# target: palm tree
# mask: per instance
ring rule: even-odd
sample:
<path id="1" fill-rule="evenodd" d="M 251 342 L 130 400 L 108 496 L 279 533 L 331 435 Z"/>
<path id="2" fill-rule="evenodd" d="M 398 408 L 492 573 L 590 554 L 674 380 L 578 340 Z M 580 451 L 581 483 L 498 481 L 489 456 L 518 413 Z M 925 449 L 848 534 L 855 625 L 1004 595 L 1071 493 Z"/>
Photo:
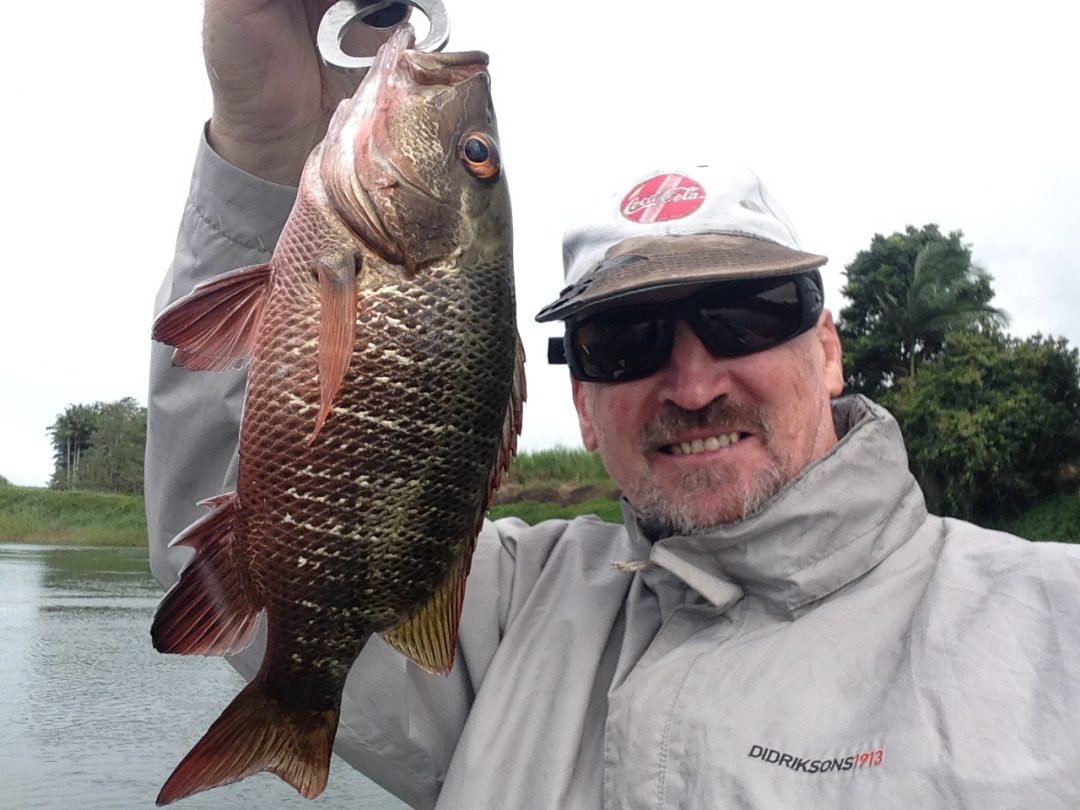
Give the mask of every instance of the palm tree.
<path id="1" fill-rule="evenodd" d="M 916 361 L 928 347 L 940 348 L 949 332 L 1008 325 L 1008 316 L 1005 311 L 990 305 L 986 293 L 991 279 L 985 270 L 971 262 L 967 250 L 957 250 L 957 245 L 950 241 L 931 241 L 921 248 L 916 257 L 911 281 L 904 304 L 896 313 L 903 338 L 900 354 L 906 363 L 908 376 L 913 382 L 916 374 Z"/>
<path id="2" fill-rule="evenodd" d="M 841 311 L 838 325 L 844 350 L 844 369 L 848 390 L 879 398 L 886 394 L 905 378 L 913 379 L 918 365 L 940 354 L 948 333 L 989 330 L 1007 323 L 1007 314 L 989 303 L 994 297 L 990 274 L 972 262 L 970 246 L 964 244 L 960 230 L 943 235 L 934 223 L 918 229 L 912 226 L 886 237 L 876 233 L 868 250 L 860 251 L 844 271 L 848 279 L 842 291 L 849 302 Z"/>

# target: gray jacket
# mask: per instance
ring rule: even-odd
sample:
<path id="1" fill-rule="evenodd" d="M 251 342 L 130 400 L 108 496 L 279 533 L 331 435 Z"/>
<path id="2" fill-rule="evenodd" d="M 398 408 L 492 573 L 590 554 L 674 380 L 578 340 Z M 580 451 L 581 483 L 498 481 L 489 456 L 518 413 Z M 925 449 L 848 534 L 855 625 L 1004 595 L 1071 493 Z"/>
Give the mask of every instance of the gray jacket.
<path id="1" fill-rule="evenodd" d="M 362 653 L 346 685 L 336 752 L 417 808 L 599 808 L 1074 808 L 1080 803 L 1080 549 L 1035 543 L 927 514 L 894 419 L 867 399 L 848 399 L 833 408 L 842 441 L 829 455 L 807 469 L 756 516 L 706 535 L 648 541 L 628 505 L 625 528 L 588 518 L 529 526 L 512 518 L 484 525 L 469 578 L 456 667 L 447 677 L 428 675 L 374 638 Z M 243 374 L 192 373 L 170 367 L 170 349 L 155 345 L 151 378 L 147 492 L 152 569 L 164 587 L 174 583 L 185 552 L 165 547 L 172 536 L 201 514 L 196 501 L 232 487 Z M 171 268 L 162 288 L 159 309 L 207 277 L 266 259 L 292 203 L 293 190 L 261 182 L 223 163 L 203 143 Z M 232 660 L 247 676 L 254 674 L 262 651 L 258 644 Z"/>

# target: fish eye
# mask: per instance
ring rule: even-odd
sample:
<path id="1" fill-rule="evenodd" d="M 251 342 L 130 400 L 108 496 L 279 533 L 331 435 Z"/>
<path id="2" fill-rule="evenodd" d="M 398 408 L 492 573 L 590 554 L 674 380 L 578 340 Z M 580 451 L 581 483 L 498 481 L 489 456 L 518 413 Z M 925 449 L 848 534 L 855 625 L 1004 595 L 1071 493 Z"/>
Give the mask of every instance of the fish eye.
<path id="1" fill-rule="evenodd" d="M 494 180 L 499 174 L 501 168 L 497 145 L 492 137 L 485 133 L 479 132 L 469 132 L 462 140 L 459 152 L 460 158 L 466 169 L 474 176 L 481 180 Z"/>

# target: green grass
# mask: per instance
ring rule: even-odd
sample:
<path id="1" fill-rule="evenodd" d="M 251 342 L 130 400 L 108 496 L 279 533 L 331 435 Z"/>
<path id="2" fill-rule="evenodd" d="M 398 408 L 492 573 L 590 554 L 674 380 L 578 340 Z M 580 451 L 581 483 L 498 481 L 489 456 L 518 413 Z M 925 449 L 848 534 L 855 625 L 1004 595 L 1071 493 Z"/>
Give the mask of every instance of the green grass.
<path id="1" fill-rule="evenodd" d="M 146 525 L 143 498 L 136 496 L 15 486 L 0 478 L 0 541 L 23 541 L 58 544 L 142 546 L 146 544 Z M 562 484 L 607 486 L 611 483 L 595 455 L 584 451 L 558 448 L 519 456 L 510 480 L 522 487 L 552 488 Z M 1080 496 L 1062 495 L 1047 499 L 1026 512 L 1000 525 L 1001 529 L 1032 540 L 1080 542 Z M 607 521 L 622 522 L 617 499 L 595 498 L 580 503 L 565 505 L 526 499 L 493 507 L 489 517 L 517 516 L 532 525 L 553 518 L 568 519 L 585 514 L 594 514 Z"/>
<path id="2" fill-rule="evenodd" d="M 510 495 L 510 502 L 496 504 L 488 515 L 493 519 L 509 516 L 519 517 L 532 525 L 551 518 L 569 519 L 584 514 L 595 514 L 607 521 L 621 522 L 621 513 L 617 499 L 603 496 L 617 492 L 616 486 L 605 470 L 598 454 L 579 449 L 557 447 L 552 449 L 518 454 L 504 479 L 500 495 Z M 565 502 L 580 497 L 588 499 L 577 503 Z"/>
<path id="3" fill-rule="evenodd" d="M 505 479 L 506 483 L 526 486 L 559 483 L 613 485 L 602 463 L 598 454 L 579 449 L 559 447 L 553 449 L 517 454 Z"/>
<path id="4" fill-rule="evenodd" d="M 493 519 L 511 516 L 520 518 L 530 525 L 535 525 L 545 520 L 557 518 L 570 519 L 579 515 L 594 514 L 606 521 L 622 523 L 622 516 L 618 502 L 610 499 L 598 498 L 577 504 L 565 505 L 532 501 L 523 501 L 495 506 L 490 511 L 489 516 Z"/>
<path id="5" fill-rule="evenodd" d="M 7 485 L 0 487 L 0 541 L 24 541 L 51 544 L 138 546 L 147 544 L 147 534 L 143 497 L 99 492 L 65 491 Z"/>
<path id="6" fill-rule="evenodd" d="M 98 492 L 70 491 L 14 486 L 0 478 L 0 541 L 18 541 L 55 544 L 141 546 L 147 542 L 144 502 L 141 497 Z M 551 488 L 561 484 L 613 486 L 597 456 L 582 450 L 556 449 L 518 455 L 506 483 L 526 489 L 532 486 Z M 571 518 L 580 514 L 596 514 L 606 520 L 622 521 L 617 500 L 597 498 L 580 504 L 564 505 L 526 500 L 494 507 L 490 517 L 517 516 L 531 524 L 552 518 Z"/>

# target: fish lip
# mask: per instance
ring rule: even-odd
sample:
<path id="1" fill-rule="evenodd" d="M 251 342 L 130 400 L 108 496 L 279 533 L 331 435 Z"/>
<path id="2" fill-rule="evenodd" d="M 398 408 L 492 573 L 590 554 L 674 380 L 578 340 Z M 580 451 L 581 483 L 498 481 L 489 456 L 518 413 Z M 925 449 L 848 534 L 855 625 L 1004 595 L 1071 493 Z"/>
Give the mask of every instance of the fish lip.
<path id="1" fill-rule="evenodd" d="M 489 61 L 488 55 L 481 51 L 439 52 L 426 52 L 409 49 L 401 51 L 398 60 L 416 83 L 422 85 L 458 85 L 486 72 Z"/>

